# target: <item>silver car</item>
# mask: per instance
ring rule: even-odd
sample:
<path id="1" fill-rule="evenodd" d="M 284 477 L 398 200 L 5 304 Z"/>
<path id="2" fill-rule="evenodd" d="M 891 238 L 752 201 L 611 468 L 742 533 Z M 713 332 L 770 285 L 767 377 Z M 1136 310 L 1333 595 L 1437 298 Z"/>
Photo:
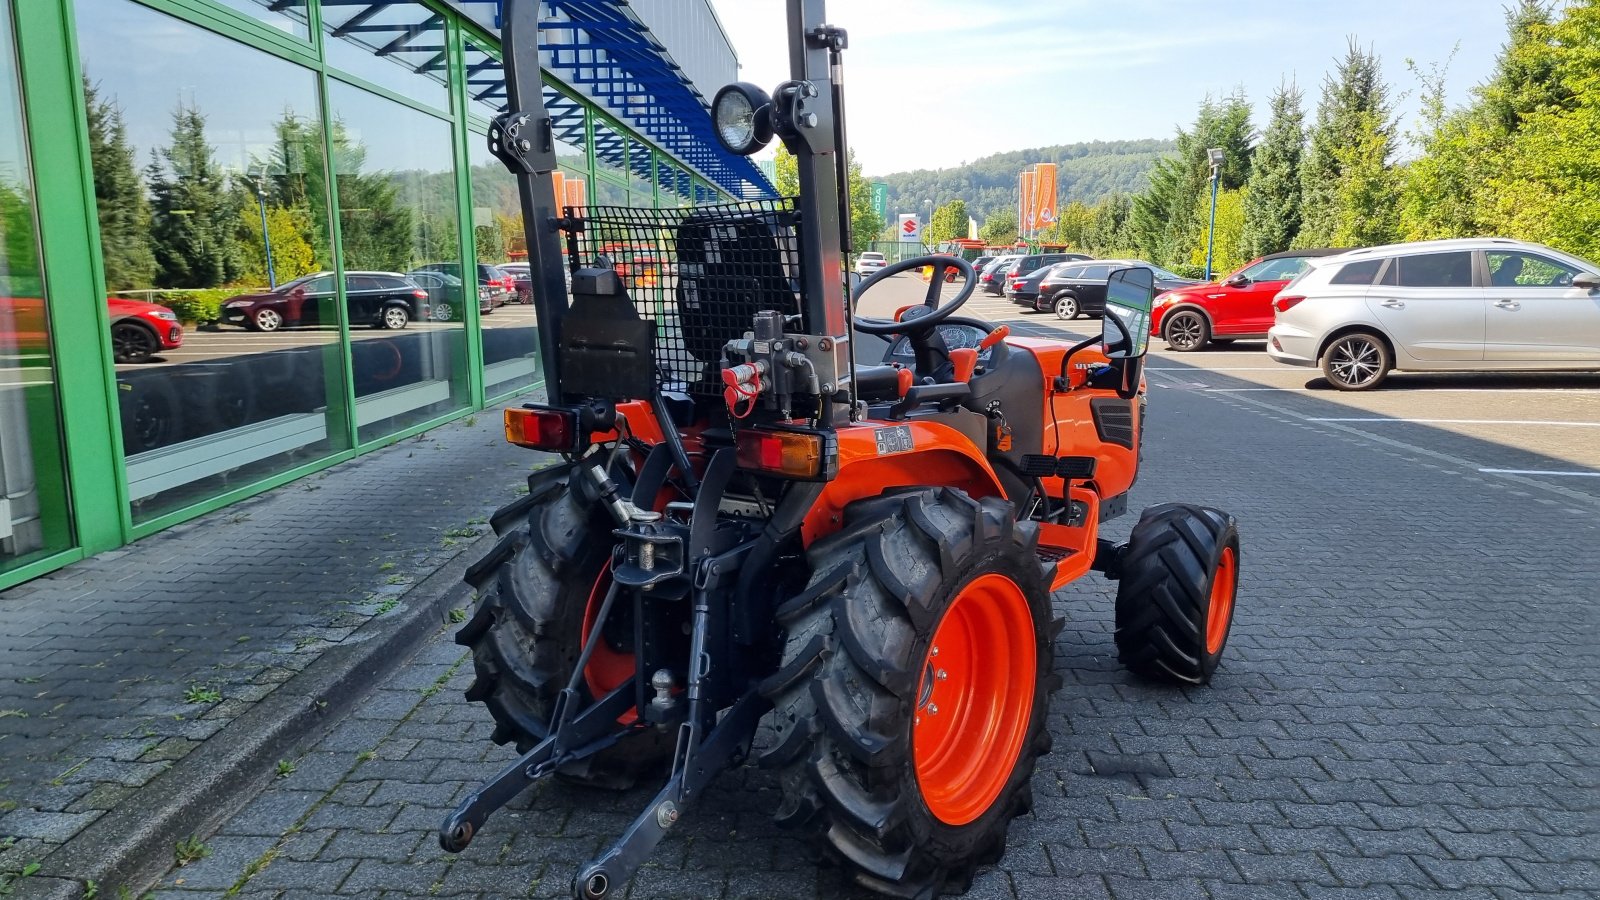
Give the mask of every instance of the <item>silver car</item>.
<path id="1" fill-rule="evenodd" d="M 1421 371 L 1534 370 L 1559 371 L 1600 370 L 1600 266 L 1538 244 L 1496 238 L 1433 241 L 1366 248 L 1314 261 L 1314 266 L 1286 286 L 1273 300 L 1275 324 L 1268 333 L 1268 354 L 1280 363 L 1321 368 L 1331 385 L 1343 390 L 1367 390 L 1380 385 L 1392 370 Z"/>

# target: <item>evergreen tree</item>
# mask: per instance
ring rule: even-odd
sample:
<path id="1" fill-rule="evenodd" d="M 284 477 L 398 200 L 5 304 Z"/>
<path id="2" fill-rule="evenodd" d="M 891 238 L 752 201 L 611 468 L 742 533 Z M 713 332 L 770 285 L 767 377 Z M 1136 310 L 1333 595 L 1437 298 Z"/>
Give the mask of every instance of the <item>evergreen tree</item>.
<path id="1" fill-rule="evenodd" d="M 238 256 L 233 238 L 240 211 L 237 194 L 229 190 L 226 177 L 215 161 L 205 133 L 205 118 L 196 108 L 180 105 L 175 111 L 171 145 L 153 157 L 145 173 L 153 195 L 152 237 L 160 287 L 199 288 L 215 287 L 233 280 L 238 276 Z"/>
<path id="2" fill-rule="evenodd" d="M 1160 161 L 1151 172 L 1149 188 L 1134 199 L 1132 225 L 1138 249 L 1154 263 L 1180 266 L 1186 259 L 1190 248 L 1207 224 L 1207 219 L 1196 214 L 1197 200 L 1204 193 L 1209 204 L 1211 166 L 1207 150 L 1217 148 L 1224 152 L 1224 161 L 1219 171 L 1219 191 L 1242 188 L 1251 172 L 1253 131 L 1249 101 L 1242 90 L 1219 100 L 1209 97 L 1203 102 L 1192 130 L 1178 132 L 1176 154 Z"/>
<path id="3" fill-rule="evenodd" d="M 1244 252 L 1251 258 L 1288 249 L 1299 231 L 1301 218 L 1301 191 L 1300 170 L 1305 141 L 1304 118 L 1301 92 L 1293 83 L 1280 86 L 1270 99 L 1271 119 L 1261 144 L 1255 149 L 1244 207 Z"/>
<path id="4" fill-rule="evenodd" d="M 1344 175 L 1341 152 L 1348 156 L 1351 148 L 1361 147 L 1364 160 L 1377 153 L 1386 168 L 1394 153 L 1394 139 L 1387 88 L 1383 82 L 1377 55 L 1360 47 L 1352 37 L 1346 54 L 1325 81 L 1317 118 L 1302 165 L 1302 224 L 1296 247 L 1332 246 L 1341 221 L 1359 212 L 1340 210 L 1341 196 L 1363 196 L 1366 192 L 1348 190 L 1342 183 Z"/>
<path id="5" fill-rule="evenodd" d="M 1127 194 L 1116 192 L 1098 202 L 1093 209 L 1093 221 L 1085 236 L 1085 245 L 1088 251 L 1099 257 L 1110 258 L 1136 256 L 1136 245 L 1132 230 L 1133 198 Z"/>
<path id="6" fill-rule="evenodd" d="M 136 167 L 135 152 L 128 140 L 122 113 L 113 100 L 100 98 L 98 89 L 86 80 L 83 87 L 87 112 L 88 136 L 107 291 L 147 288 L 155 282 L 156 260 L 151 247 L 151 212 L 145 185 Z"/>
<path id="7" fill-rule="evenodd" d="M 402 198 L 401 183 L 391 172 L 365 173 L 366 147 L 351 139 L 343 122 L 334 121 L 332 132 L 334 158 L 333 169 L 336 175 L 341 213 L 340 228 L 344 264 L 347 269 L 369 269 L 389 271 L 406 271 L 412 268 L 417 251 L 417 212 Z M 458 250 L 447 258 L 459 256 Z"/>

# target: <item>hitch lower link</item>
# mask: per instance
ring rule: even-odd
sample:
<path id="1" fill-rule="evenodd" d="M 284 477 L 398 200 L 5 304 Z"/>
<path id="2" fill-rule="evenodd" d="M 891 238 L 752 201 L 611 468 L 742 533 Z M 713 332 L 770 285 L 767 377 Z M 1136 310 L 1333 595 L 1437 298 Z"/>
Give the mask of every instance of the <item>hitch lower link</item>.
<path id="1" fill-rule="evenodd" d="M 723 770 L 742 761 L 768 703 L 752 688 L 734 700 L 721 717 L 702 691 L 708 668 L 705 641 L 712 624 L 711 595 L 726 588 L 748 548 L 747 544 L 731 552 L 701 559 L 695 568 L 691 644 L 693 649 L 685 693 L 689 701 L 678 728 L 670 778 L 642 812 L 609 848 L 579 869 L 573 881 L 573 896 L 582 900 L 603 900 L 631 879 L 685 810 Z M 439 827 L 439 844 L 446 852 L 459 853 L 466 849 L 491 815 L 539 780 L 649 728 L 672 727 L 668 724 L 648 724 L 641 719 L 625 727 L 618 720 L 637 705 L 641 672 L 584 709 L 579 689 L 583 672 L 603 633 L 598 626 L 587 637 L 568 686 L 556 697 L 548 736 L 464 799 Z M 605 622 L 621 590 L 614 580 L 597 615 L 597 622 Z M 648 685 L 658 696 L 663 693 L 661 684 Z M 659 709 L 676 713 L 676 702 Z"/>

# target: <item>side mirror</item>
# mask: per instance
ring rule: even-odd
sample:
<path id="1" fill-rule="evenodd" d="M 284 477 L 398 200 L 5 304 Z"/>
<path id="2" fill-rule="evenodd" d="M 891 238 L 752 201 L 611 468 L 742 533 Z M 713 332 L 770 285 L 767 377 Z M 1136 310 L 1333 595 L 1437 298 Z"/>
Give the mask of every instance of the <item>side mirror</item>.
<path id="1" fill-rule="evenodd" d="M 849 295 L 852 299 L 856 294 L 865 278 L 858 272 L 852 270 L 847 273 L 847 283 Z"/>
<path id="2" fill-rule="evenodd" d="M 1102 340 L 1107 357 L 1113 359 L 1130 359 L 1143 357 L 1147 353 L 1150 336 L 1150 319 L 1155 293 L 1154 276 L 1151 270 L 1141 267 L 1115 270 L 1108 279 L 1105 308 L 1102 320 Z"/>
<path id="3" fill-rule="evenodd" d="M 1571 285 L 1578 288 L 1592 291 L 1600 289 L 1600 276 L 1592 273 L 1580 273 L 1572 278 Z"/>
<path id="4" fill-rule="evenodd" d="M 1241 274 L 1235 274 L 1224 281 L 1223 284 L 1228 287 L 1237 288 L 1245 287 L 1251 283 L 1251 279 Z"/>

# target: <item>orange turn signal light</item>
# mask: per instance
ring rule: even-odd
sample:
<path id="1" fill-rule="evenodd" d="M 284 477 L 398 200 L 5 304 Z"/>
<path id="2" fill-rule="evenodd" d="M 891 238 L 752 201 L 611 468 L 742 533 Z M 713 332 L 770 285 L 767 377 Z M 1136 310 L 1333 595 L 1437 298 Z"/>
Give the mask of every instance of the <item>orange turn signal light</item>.
<path id="1" fill-rule="evenodd" d="M 814 480 L 828 478 L 832 466 L 824 436 L 819 433 L 772 431 L 751 428 L 739 431 L 736 440 L 736 462 L 742 468 L 756 470 L 787 478 Z"/>
<path id="2" fill-rule="evenodd" d="M 568 410 L 533 408 L 511 408 L 504 411 L 505 436 L 508 443 L 527 448 L 552 452 L 571 452 L 577 450 L 577 415 Z"/>

